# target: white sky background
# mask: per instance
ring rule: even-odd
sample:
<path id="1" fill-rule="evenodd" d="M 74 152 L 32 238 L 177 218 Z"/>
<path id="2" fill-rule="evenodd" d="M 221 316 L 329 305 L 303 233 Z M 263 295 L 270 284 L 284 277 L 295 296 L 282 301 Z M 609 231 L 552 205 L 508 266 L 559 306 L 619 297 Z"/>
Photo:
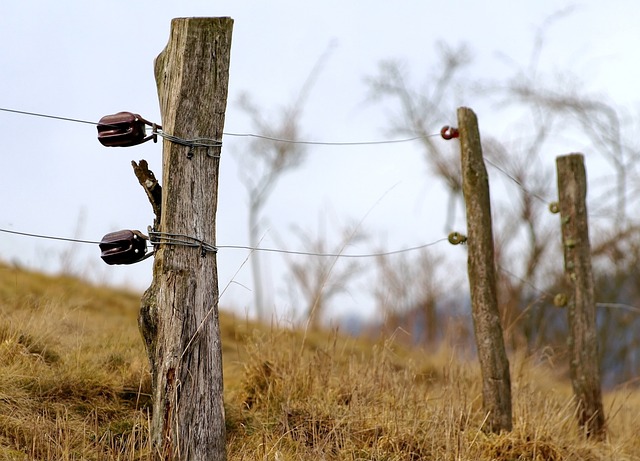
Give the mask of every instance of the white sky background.
<path id="1" fill-rule="evenodd" d="M 333 43 L 334 48 L 305 107 L 301 124 L 307 139 L 323 141 L 364 141 L 394 138 L 387 128 L 393 106 L 368 102 L 366 77 L 375 75 L 381 60 L 402 59 L 415 82 L 423 83 L 437 60 L 435 43 L 468 44 L 475 59 L 468 80 L 498 79 L 514 72 L 499 55 L 508 56 L 523 68 L 528 63 L 536 31 L 548 16 L 568 5 L 576 5 L 573 13 L 548 29 L 539 71 L 551 75 L 571 72 L 581 76 L 588 90 L 606 95 L 622 105 L 635 108 L 640 98 L 640 69 L 637 46 L 640 41 L 640 8 L 635 1 L 485 1 L 334 1 L 313 2 L 161 1 L 111 2 L 24 0 L 0 3 L 0 107 L 95 121 L 122 110 L 135 112 L 150 120 L 161 122 L 153 73 L 153 61 L 167 43 L 171 18 L 191 16 L 231 16 L 234 22 L 226 132 L 251 133 L 253 127 L 236 102 L 244 91 L 267 113 L 277 117 L 279 109 L 290 104 L 320 55 Z M 94 126 L 0 112 L 0 228 L 99 241 L 105 233 L 122 229 L 145 230 L 154 218 L 149 204 L 131 169 L 130 160 L 147 159 L 156 176 L 161 177 L 161 145 L 151 143 L 129 148 L 105 148 L 98 143 Z M 305 250 L 290 230 L 296 225 L 315 234 L 323 228 L 330 244 L 336 244 L 343 225 L 359 221 L 372 240 L 346 249 L 350 253 L 366 253 L 383 246 L 388 250 L 417 246 L 445 237 L 445 197 L 438 183 L 429 177 L 418 142 L 374 147 L 309 147 L 307 163 L 300 169 L 282 178 L 264 211 L 268 222 L 262 246 Z M 59 270 L 67 253 L 67 268 L 97 280 L 144 290 L 151 280 L 151 259 L 132 266 L 107 266 L 100 260 L 98 247 L 0 234 L 0 259 L 51 272 Z M 222 245 L 248 245 L 246 191 L 238 179 L 236 156 L 249 146 L 248 139 L 225 137 L 221 164 L 217 244 Z M 221 250 L 217 259 L 222 290 L 240 269 L 221 301 L 221 306 L 252 315 L 251 272 L 245 251 Z M 264 254 L 267 297 L 281 319 L 296 313 L 282 257 Z M 331 307 L 336 316 L 354 311 L 366 316 L 375 315 L 370 289 L 376 282 L 372 276 L 355 282 L 353 290 Z M 508 129 L 509 117 L 482 102 L 462 99 L 454 104 L 472 107 L 479 117 L 481 133 L 498 135 Z M 551 169 L 554 156 L 582 149 L 584 145 L 562 145 L 548 155 Z M 445 243 L 436 246 L 438 252 L 464 254 Z M 458 231 L 466 227 L 458 212 Z M 466 268 L 460 265 L 460 277 L 465 278 Z M 440 125 L 428 129 L 438 133 Z"/>

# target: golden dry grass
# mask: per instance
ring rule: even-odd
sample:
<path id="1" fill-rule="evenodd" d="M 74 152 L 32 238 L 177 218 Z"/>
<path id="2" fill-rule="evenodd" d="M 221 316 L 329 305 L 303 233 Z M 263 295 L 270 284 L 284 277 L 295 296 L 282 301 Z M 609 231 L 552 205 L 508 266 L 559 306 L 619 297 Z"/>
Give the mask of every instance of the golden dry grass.
<path id="1" fill-rule="evenodd" d="M 284 328 L 270 328 L 221 314 L 221 326 L 225 367 L 225 398 L 229 460 L 411 460 L 583 460 L 587 461 L 640 460 L 640 397 L 636 389 L 622 389 L 606 395 L 609 436 L 604 444 L 584 440 L 576 426 L 570 386 L 550 369 L 523 357 L 511 357 L 514 406 L 514 430 L 504 435 L 484 434 L 479 371 L 474 363 L 461 360 L 447 348 L 427 353 L 405 349 L 391 338 L 378 342 L 350 339 L 335 333 L 304 333 Z M 73 278 L 43 276 L 0 264 L 0 460 L 148 460 L 149 379 L 143 346 L 135 323 L 140 295 L 88 285 Z"/>

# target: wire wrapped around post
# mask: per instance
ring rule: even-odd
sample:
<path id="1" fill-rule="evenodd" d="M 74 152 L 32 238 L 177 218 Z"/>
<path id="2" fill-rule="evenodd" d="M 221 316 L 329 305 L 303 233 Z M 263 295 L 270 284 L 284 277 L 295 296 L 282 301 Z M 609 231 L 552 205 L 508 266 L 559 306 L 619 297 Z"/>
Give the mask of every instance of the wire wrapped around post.
<path id="1" fill-rule="evenodd" d="M 179 234 L 160 232 L 149 229 L 149 241 L 154 247 L 163 244 L 184 246 L 196 248 L 200 249 L 202 257 L 205 257 L 208 252 L 217 253 L 218 248 L 202 240 L 195 237 L 182 234 Z"/>

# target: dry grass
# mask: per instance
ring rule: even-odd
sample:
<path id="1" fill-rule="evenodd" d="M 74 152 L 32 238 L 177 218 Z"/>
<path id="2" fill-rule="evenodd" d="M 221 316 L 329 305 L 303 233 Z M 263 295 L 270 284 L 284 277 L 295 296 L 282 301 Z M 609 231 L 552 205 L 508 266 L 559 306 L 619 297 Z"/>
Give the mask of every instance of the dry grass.
<path id="1" fill-rule="evenodd" d="M 397 348 L 392 341 L 367 347 L 361 342 L 326 338 L 302 353 L 298 334 L 281 332 L 253 341 L 243 387 L 230 391 L 229 400 L 242 405 L 234 416 L 240 419 L 229 439 L 231 460 L 257 459 L 304 460 L 311 459 L 342 460 L 541 460 L 640 460 L 638 397 L 622 391 L 607 397 L 611 438 L 605 443 L 586 442 L 577 430 L 570 387 L 558 383 L 552 372 L 521 358 L 512 358 L 515 424 L 512 433 L 496 435 L 484 434 L 479 370 L 475 364 L 462 362 L 443 350 L 430 356 Z"/>
<path id="2" fill-rule="evenodd" d="M 230 460 L 501 460 L 640 460 L 640 395 L 632 389 L 618 391 L 605 396 L 610 436 L 605 444 L 585 441 L 576 427 L 569 385 L 555 376 L 553 371 L 519 356 L 511 358 L 514 399 L 514 430 L 509 434 L 487 435 L 482 430 L 483 422 L 477 365 L 459 360 L 451 351 L 443 350 L 427 354 L 401 348 L 392 338 L 379 343 L 344 338 L 337 334 L 304 334 L 280 328 L 269 328 L 221 315 L 224 348 L 228 453 Z M 43 276 L 0 265 L 0 460 L 148 460 L 149 378 L 142 344 L 136 323 L 139 295 L 93 287 L 71 278 Z"/>
<path id="3" fill-rule="evenodd" d="M 0 444 L 0 459 L 76 460 L 85 459 L 138 459 L 145 448 L 149 378 L 139 336 L 136 330 L 136 295 L 89 286 L 71 278 L 59 277 L 53 278 L 0 266 Z"/>

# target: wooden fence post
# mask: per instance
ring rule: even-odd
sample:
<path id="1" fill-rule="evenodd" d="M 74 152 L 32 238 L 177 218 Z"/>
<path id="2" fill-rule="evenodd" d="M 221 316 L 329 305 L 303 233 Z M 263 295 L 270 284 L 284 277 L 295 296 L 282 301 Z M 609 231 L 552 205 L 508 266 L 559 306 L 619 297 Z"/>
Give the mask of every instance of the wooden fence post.
<path id="1" fill-rule="evenodd" d="M 605 434 L 605 419 L 602 402 L 598 346 L 595 315 L 596 309 L 587 216 L 586 197 L 587 185 L 583 154 L 571 154 L 558 157 L 556 161 L 557 165 L 559 200 L 566 279 L 572 290 L 568 305 L 570 364 L 571 380 L 578 408 L 578 422 L 585 430 L 587 436 L 602 439 Z"/>
<path id="2" fill-rule="evenodd" d="M 150 432 L 154 460 L 222 461 L 226 458 L 225 421 L 223 400 L 222 352 L 218 319 L 218 285 L 215 249 L 215 234 L 220 146 L 208 147 L 188 145 L 181 141 L 202 138 L 221 140 L 226 108 L 231 40 L 233 20 L 229 18 L 181 18 L 172 20 L 169 43 L 155 60 L 155 74 L 162 117 L 163 132 L 179 138 L 165 139 L 163 149 L 162 201 L 158 227 L 153 233 L 156 249 L 152 284 L 143 296 L 139 324 L 148 351 L 153 379 L 153 413 Z M 198 248 L 182 245 L 177 241 L 201 242 Z"/>
<path id="3" fill-rule="evenodd" d="M 464 198 L 466 203 L 467 221 L 468 272 L 471 294 L 473 324 L 483 382 L 483 407 L 487 417 L 486 429 L 491 432 L 510 431 L 512 427 L 512 408 L 509 364 L 505 349 L 502 329 L 498 307 L 490 199 L 488 175 L 484 163 L 477 120 L 473 110 L 462 107 L 457 110 L 460 140 Z"/>

